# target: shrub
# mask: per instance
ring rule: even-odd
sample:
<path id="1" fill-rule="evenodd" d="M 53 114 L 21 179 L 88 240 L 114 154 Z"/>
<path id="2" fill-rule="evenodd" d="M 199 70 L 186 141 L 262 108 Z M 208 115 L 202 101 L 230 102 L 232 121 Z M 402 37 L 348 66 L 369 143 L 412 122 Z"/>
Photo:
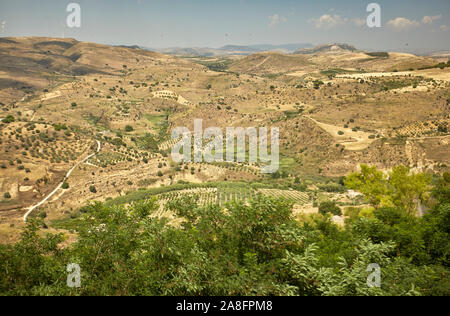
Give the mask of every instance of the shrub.
<path id="1" fill-rule="evenodd" d="M 126 132 L 130 132 L 134 131 L 134 128 L 130 125 L 126 125 L 125 130 Z"/>
<path id="2" fill-rule="evenodd" d="M 162 177 L 163 175 L 164 174 L 160 171 L 158 171 L 157 175 L 158 177 Z"/>
<path id="3" fill-rule="evenodd" d="M 62 186 L 62 189 L 66 189 L 65 190 L 69 188 L 69 184 L 66 182 L 64 182 Z"/>
<path id="4" fill-rule="evenodd" d="M 90 192 L 93 193 L 97 193 L 96 187 L 93 185 L 92 184 L 89 188 Z"/>
<path id="5" fill-rule="evenodd" d="M 8 124 L 14 122 L 15 120 L 15 119 L 12 115 L 8 115 L 7 117 L 2 120 L 2 123 Z"/>
<path id="6" fill-rule="evenodd" d="M 10 199 L 11 197 L 10 193 L 9 192 L 5 192 L 7 193 L 4 193 L 4 198 L 6 199 Z"/>
<path id="7" fill-rule="evenodd" d="M 330 213 L 334 215 L 338 215 L 338 216 L 342 215 L 342 212 L 340 208 L 336 204 L 336 202 L 330 201 L 324 201 L 326 202 L 322 202 L 319 207 L 319 213 L 324 215 L 328 213 Z"/>
<path id="8" fill-rule="evenodd" d="M 356 207 L 347 207 L 345 210 L 345 216 L 346 216 L 353 220 L 358 218 L 359 212 L 360 214 L 360 209 Z"/>

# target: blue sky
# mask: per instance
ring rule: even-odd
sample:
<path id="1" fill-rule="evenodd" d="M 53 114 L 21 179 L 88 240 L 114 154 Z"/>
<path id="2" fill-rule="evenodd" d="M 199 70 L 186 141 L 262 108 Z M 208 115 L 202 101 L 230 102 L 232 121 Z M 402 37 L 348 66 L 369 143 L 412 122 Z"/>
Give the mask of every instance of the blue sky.
<path id="1" fill-rule="evenodd" d="M 71 37 L 81 40 L 110 44 L 139 45 L 149 47 L 218 47 L 228 44 L 245 45 L 267 43 L 272 44 L 295 43 L 308 43 L 317 44 L 333 42 L 345 42 L 364 49 L 382 49 L 415 51 L 438 50 L 450 50 L 450 0 L 373 0 L 369 1 L 353 0 L 311 0 L 307 1 L 293 0 L 155 0 L 74 0 L 70 1 L 58 0 L 0 0 L 0 36 L 32 36 Z M 366 8 L 369 3 L 377 1 L 382 7 L 382 28 L 370 29 L 364 23 L 368 15 Z M 66 7 L 70 2 L 78 2 L 81 7 L 81 28 L 71 29 L 64 25 L 67 16 Z"/>

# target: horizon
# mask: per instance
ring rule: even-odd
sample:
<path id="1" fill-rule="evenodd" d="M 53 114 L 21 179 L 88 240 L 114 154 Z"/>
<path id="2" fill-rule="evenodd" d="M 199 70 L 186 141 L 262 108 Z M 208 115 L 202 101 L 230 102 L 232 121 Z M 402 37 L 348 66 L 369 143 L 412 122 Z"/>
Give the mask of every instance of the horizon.
<path id="1" fill-rule="evenodd" d="M 158 0 L 147 1 L 141 0 L 123 2 L 101 0 L 94 2 L 83 0 L 75 1 L 81 6 L 81 28 L 69 28 L 64 24 L 68 15 L 66 8 L 70 1 L 45 0 L 35 3 L 24 0 L 8 1 L 0 3 L 0 37 L 14 37 L 35 36 L 61 38 L 74 38 L 80 41 L 92 42 L 113 45 L 137 46 L 147 48 L 160 49 L 177 47 L 186 48 L 219 48 L 229 45 L 245 46 L 262 45 L 279 45 L 303 43 L 310 43 L 314 46 L 326 43 L 346 43 L 363 50 L 380 50 L 414 52 L 450 51 L 450 1 L 430 0 L 425 4 L 417 0 L 402 0 L 391 3 L 386 0 L 377 1 L 381 7 L 381 28 L 370 28 L 364 23 L 370 12 L 365 11 L 370 1 L 347 0 L 336 3 L 330 0 L 325 0 L 311 4 L 304 1 L 283 0 L 273 3 L 269 1 L 233 0 L 226 3 L 217 2 L 171 0 L 170 2 Z"/>
<path id="2" fill-rule="evenodd" d="M 85 41 L 72 37 L 60 37 L 38 36 L 7 36 L 3 37 L 0 37 L 0 39 L 17 38 L 44 38 L 74 40 L 79 42 L 83 42 L 103 45 L 115 47 L 137 48 L 139 49 L 160 52 L 164 50 L 175 49 L 203 49 L 220 50 L 229 46 L 234 46 L 244 48 L 251 48 L 256 49 L 255 46 L 273 46 L 277 49 L 282 46 L 293 45 L 309 45 L 306 49 L 319 47 L 325 45 L 336 45 L 347 44 L 352 46 L 359 51 L 378 52 L 382 52 L 384 51 L 394 53 L 396 52 L 401 53 L 407 53 L 419 55 L 424 55 L 424 56 L 436 53 L 446 53 L 450 52 L 450 49 L 442 49 L 404 50 L 400 49 L 396 50 L 395 49 L 391 50 L 364 48 L 351 45 L 350 43 L 339 42 L 309 43 L 283 43 L 279 44 L 269 43 L 259 43 L 247 45 L 234 44 L 230 43 L 219 47 L 197 46 L 184 47 L 182 46 L 160 47 L 147 47 L 135 44 L 112 44 L 90 41 Z M 272 50 L 266 50 L 261 49 L 258 51 L 254 53 L 269 52 Z M 278 52 L 275 49 L 274 52 Z"/>

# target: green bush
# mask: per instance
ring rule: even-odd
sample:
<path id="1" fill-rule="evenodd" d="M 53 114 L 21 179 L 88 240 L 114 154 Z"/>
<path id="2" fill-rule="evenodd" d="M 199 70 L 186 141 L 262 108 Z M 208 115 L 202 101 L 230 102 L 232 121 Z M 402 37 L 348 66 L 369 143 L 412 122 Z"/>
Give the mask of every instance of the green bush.
<path id="1" fill-rule="evenodd" d="M 342 214 L 341 208 L 336 205 L 336 202 L 330 201 L 326 201 L 319 204 L 319 213 L 324 215 L 328 213 L 332 213 L 330 214 L 341 216 Z"/>
<path id="2" fill-rule="evenodd" d="M 68 218 L 45 223 L 41 218 L 30 218 L 23 230 L 21 240 L 14 244 L 0 245 L 0 293 L 5 296 L 23 295 L 132 296 L 363 296 L 448 296 L 450 280 L 449 259 L 449 176 L 436 177 L 431 188 L 434 206 L 422 217 L 410 215 L 405 208 L 376 208 L 371 217 L 359 217 L 356 210 L 351 210 L 345 227 L 338 227 L 328 217 L 312 216 L 310 221 L 300 222 L 295 216 L 292 203 L 283 199 L 274 199 L 259 195 L 249 202 L 231 203 L 224 208 L 218 205 L 200 206 L 197 197 L 187 195 L 169 200 L 165 208 L 178 219 L 183 219 L 176 224 L 158 216 L 160 206 L 153 194 L 169 193 L 186 188 L 179 185 L 151 189 L 137 192 L 141 201 L 127 199 L 118 204 L 106 204 L 91 202 L 77 213 L 69 213 Z M 66 286 L 67 264 L 74 261 L 82 267 L 81 288 L 73 289 Z M 375 262 L 383 269 L 381 287 L 369 287 L 366 282 L 372 273 L 368 267 Z M 54 228 L 63 227 L 76 233 L 76 240 L 67 244 L 63 234 L 42 233 L 41 229 L 48 226 Z"/>
<path id="3" fill-rule="evenodd" d="M 15 121 L 15 118 L 11 115 L 9 115 L 0 122 L 7 124 L 11 123 Z"/>

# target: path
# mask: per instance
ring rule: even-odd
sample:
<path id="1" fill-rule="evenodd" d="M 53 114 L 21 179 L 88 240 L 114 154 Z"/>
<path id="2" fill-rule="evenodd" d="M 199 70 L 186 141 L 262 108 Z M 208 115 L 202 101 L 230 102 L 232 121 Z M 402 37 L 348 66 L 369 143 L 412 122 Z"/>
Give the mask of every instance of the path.
<path id="1" fill-rule="evenodd" d="M 268 55 L 270 56 L 267 56 L 264 60 L 253 67 L 248 71 L 253 71 L 261 66 L 268 61 L 268 59 L 272 56 Z"/>
<path id="2" fill-rule="evenodd" d="M 90 155 L 86 157 L 86 158 L 79 162 L 70 169 L 66 175 L 63 180 L 50 194 L 37 204 L 28 208 L 28 210 L 24 216 L 24 222 L 26 222 L 28 217 L 34 210 L 42 205 L 48 201 L 62 186 L 65 181 L 69 178 L 72 173 L 80 164 L 85 162 L 87 161 L 94 156 L 99 152 L 100 152 L 101 147 L 101 143 L 97 139 L 97 151 Z"/>

